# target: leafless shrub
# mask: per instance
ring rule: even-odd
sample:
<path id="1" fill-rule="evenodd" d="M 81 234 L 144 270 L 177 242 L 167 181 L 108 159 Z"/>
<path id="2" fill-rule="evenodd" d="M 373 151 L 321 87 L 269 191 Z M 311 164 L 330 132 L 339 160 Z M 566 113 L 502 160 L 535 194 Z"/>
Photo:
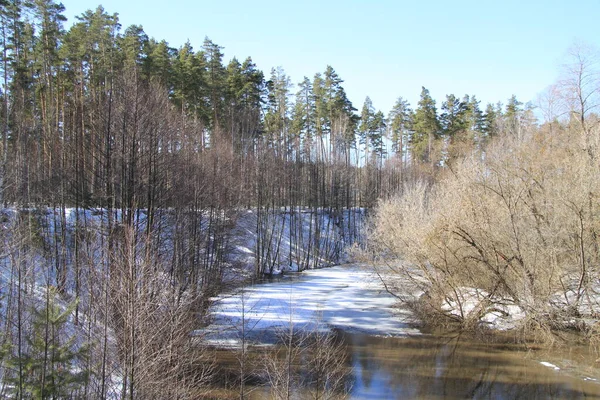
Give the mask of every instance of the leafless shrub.
<path id="1" fill-rule="evenodd" d="M 109 325 L 114 334 L 119 371 L 123 383 L 121 392 L 128 397 L 151 398 L 168 398 L 189 399 L 196 398 L 213 376 L 214 362 L 192 337 L 190 333 L 197 327 L 197 312 L 199 305 L 199 298 L 195 298 L 189 291 L 184 291 L 177 285 L 164 285 L 169 281 L 161 269 L 156 255 L 150 250 L 141 251 L 147 243 L 141 238 L 137 239 L 133 229 L 122 227 L 122 241 L 115 246 L 117 257 L 113 264 L 109 290 L 108 309 L 111 316 Z"/>
<path id="2" fill-rule="evenodd" d="M 307 337 L 305 333 L 301 332 L 294 332 L 293 326 L 288 330 L 282 330 L 278 332 L 278 335 L 281 345 L 275 352 L 266 352 L 263 360 L 264 370 L 270 389 L 271 395 L 273 399 L 290 399 L 295 391 L 298 391 L 305 383 L 303 377 L 299 372 L 299 366 L 302 361 L 304 351 L 304 347 Z"/>
<path id="3" fill-rule="evenodd" d="M 351 375 L 351 370 L 348 366 L 347 354 L 345 344 L 337 338 L 334 332 L 318 329 L 305 331 L 282 330 L 279 334 L 281 344 L 276 351 L 266 352 L 263 358 L 264 371 L 270 388 L 272 399 L 308 398 L 317 400 L 334 399 L 344 399 L 348 397 L 352 386 Z"/>
<path id="4" fill-rule="evenodd" d="M 517 325 L 527 330 L 551 330 L 564 324 L 565 318 L 590 316 L 597 311 L 597 298 L 594 291 L 600 258 L 598 242 L 600 179 L 599 166 L 589 156 L 589 146 L 582 148 L 580 143 L 595 143 L 599 134 L 597 128 L 585 133 L 579 130 L 558 131 L 553 135 L 543 135 L 535 130 L 522 138 L 503 137 L 488 148 L 484 158 L 467 158 L 457 165 L 450 174 L 433 187 L 418 183 L 406 188 L 401 196 L 381 202 L 371 222 L 369 250 L 391 266 L 388 282 L 402 275 L 425 292 L 419 309 L 431 319 L 440 313 L 467 326 L 479 326 L 491 312 L 499 314 L 520 311 L 524 316 Z M 583 141 L 578 135 L 590 135 Z"/>
<path id="5" fill-rule="evenodd" d="M 351 370 L 348 364 L 348 356 L 345 344 L 336 337 L 335 332 L 318 330 L 309 336 L 307 348 L 308 354 L 308 362 L 305 364 L 309 366 L 308 375 L 310 379 L 308 390 L 311 399 L 319 400 L 334 399 L 343 399 L 348 398 L 352 387 L 351 374 Z"/>

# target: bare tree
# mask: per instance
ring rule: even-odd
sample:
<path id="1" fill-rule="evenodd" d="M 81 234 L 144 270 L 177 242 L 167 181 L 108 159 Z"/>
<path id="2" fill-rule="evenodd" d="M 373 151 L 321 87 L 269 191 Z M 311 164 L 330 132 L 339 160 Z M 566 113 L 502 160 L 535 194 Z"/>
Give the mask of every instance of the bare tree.
<path id="1" fill-rule="evenodd" d="M 575 43 L 569 49 L 567 53 L 567 61 L 562 68 L 562 76 L 559 82 L 560 88 L 567 107 L 580 124 L 581 128 L 587 135 L 596 123 L 589 118 L 591 113 L 595 111 L 600 105 L 600 62 L 598 50 L 588 45 L 581 43 Z"/>

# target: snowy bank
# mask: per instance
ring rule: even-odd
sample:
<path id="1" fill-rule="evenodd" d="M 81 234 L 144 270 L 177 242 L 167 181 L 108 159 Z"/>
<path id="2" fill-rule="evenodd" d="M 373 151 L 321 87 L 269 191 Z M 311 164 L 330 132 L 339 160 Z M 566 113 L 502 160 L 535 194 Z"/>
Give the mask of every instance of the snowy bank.
<path id="1" fill-rule="evenodd" d="M 290 271 L 294 272 L 339 264 L 346 259 L 345 250 L 354 243 L 361 240 L 362 227 L 365 210 L 361 208 L 345 209 L 310 209 L 299 207 L 292 208 L 258 209 L 241 210 L 235 215 L 233 226 L 229 233 L 228 253 L 227 258 L 232 265 L 251 269 L 267 275 L 275 275 Z"/>

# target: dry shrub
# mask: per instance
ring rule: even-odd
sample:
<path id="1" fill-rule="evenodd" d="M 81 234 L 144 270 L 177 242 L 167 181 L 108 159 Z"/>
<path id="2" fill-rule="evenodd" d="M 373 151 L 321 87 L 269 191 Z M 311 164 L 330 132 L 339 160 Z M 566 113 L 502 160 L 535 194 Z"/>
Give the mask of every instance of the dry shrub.
<path id="1" fill-rule="evenodd" d="M 490 145 L 482 157 L 464 159 L 445 177 L 432 187 L 418 182 L 406 187 L 401 195 L 380 203 L 372 220 L 369 236 L 370 251 L 389 263 L 396 261 L 390 280 L 407 278 L 425 292 L 420 309 L 432 319 L 441 314 L 470 326 L 480 325 L 483 317 L 495 310 L 500 315 L 518 309 L 522 315 L 520 326 L 538 329 L 570 328 L 581 326 L 582 317 L 592 317 L 597 311 L 597 277 L 600 258 L 598 242 L 599 222 L 600 170 L 597 159 L 597 146 L 590 147 L 589 143 L 598 143 L 599 130 L 584 134 L 573 127 L 549 134 L 534 130 L 520 139 L 505 136 Z M 476 302 L 469 294 L 476 290 Z"/>
<path id="2" fill-rule="evenodd" d="M 121 241 L 115 244 L 116 256 L 112 266 L 108 305 L 111 315 L 109 324 L 114 335 L 119 368 L 116 374 L 122 382 L 121 392 L 128 397 L 160 399 L 194 399 L 206 392 L 214 374 L 214 361 L 200 343 L 202 339 L 191 334 L 197 328 L 201 297 L 173 283 L 169 284 L 168 274 L 164 273 L 160 257 L 148 246 L 149 238 L 136 237 L 134 229 L 124 227 L 119 234 Z"/>
<path id="3" fill-rule="evenodd" d="M 346 346 L 341 338 L 337 338 L 335 332 L 321 329 L 294 332 L 288 331 L 279 331 L 280 345 L 278 351 L 264 353 L 263 365 L 272 399 L 308 398 L 318 400 L 341 400 L 349 397 L 353 381 Z"/>

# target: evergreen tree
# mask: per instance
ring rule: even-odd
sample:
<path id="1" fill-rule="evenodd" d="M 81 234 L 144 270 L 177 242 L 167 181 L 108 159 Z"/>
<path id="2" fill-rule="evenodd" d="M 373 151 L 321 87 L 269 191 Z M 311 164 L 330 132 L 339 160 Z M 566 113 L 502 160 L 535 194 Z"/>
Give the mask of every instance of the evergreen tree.
<path id="1" fill-rule="evenodd" d="M 262 109 L 266 89 L 264 76 L 263 72 L 258 69 L 250 57 L 247 57 L 242 64 L 241 68 L 242 80 L 243 85 L 239 94 L 242 108 L 243 118 L 243 124 L 241 136 L 243 141 L 250 140 L 257 137 L 261 129 L 261 121 Z"/>
<path id="2" fill-rule="evenodd" d="M 263 93 L 264 91 L 264 78 L 262 73 L 257 69 L 251 58 L 247 58 L 241 65 L 235 56 L 227 66 L 227 108 L 228 130 L 231 135 L 232 144 L 238 149 L 244 143 L 249 139 L 257 136 L 260 128 L 260 119 Z"/>
<path id="3" fill-rule="evenodd" d="M 313 91 L 314 112 L 315 130 L 315 136 L 321 138 L 327 132 L 328 126 L 328 111 L 327 98 L 325 88 L 325 83 L 321 73 L 318 73 L 314 76 L 312 85 Z"/>
<path id="4" fill-rule="evenodd" d="M 507 119 L 512 120 L 516 119 L 522 111 L 522 107 L 523 103 L 517 100 L 516 95 L 512 95 L 509 99 L 506 108 L 505 114 L 504 114 Z"/>
<path id="5" fill-rule="evenodd" d="M 32 329 L 26 340 L 28 345 L 20 356 L 9 356 L 8 363 L 15 371 L 22 371 L 21 375 L 17 374 L 6 378 L 13 387 L 15 398 L 34 398 L 39 399 L 74 398 L 82 396 L 81 390 L 88 378 L 88 372 L 82 367 L 86 365 L 87 353 L 87 348 L 77 343 L 74 336 L 67 333 L 67 326 L 77 305 L 77 300 L 63 307 L 56 301 L 56 292 L 49 289 L 47 295 L 47 302 L 44 308 L 32 310 L 33 316 Z"/>
<path id="6" fill-rule="evenodd" d="M 465 95 L 462 100 L 467 106 L 465 115 L 465 119 L 467 126 L 467 136 L 464 138 L 469 141 L 471 145 L 480 152 L 482 151 L 485 144 L 484 135 L 484 115 L 479 106 L 480 102 L 475 95 L 471 96 Z"/>
<path id="7" fill-rule="evenodd" d="M 125 67 L 131 70 L 134 70 L 136 75 L 139 68 L 146 64 L 147 62 L 149 47 L 149 39 L 141 26 L 137 25 L 132 25 L 126 29 L 123 36 L 119 37 L 118 44 L 120 48 L 120 53 L 123 58 L 123 63 Z"/>
<path id="8" fill-rule="evenodd" d="M 2 110 L 0 114 L 1 121 L 2 137 L 1 143 L 2 147 L 0 167 L 0 204 L 5 202 L 7 187 L 10 181 L 7 179 L 9 156 L 9 142 L 14 140 L 14 133 L 11 135 L 12 128 L 15 124 L 16 116 L 14 116 L 15 104 L 18 98 L 15 95 L 15 78 L 17 75 L 17 69 L 19 65 L 21 35 L 24 25 L 21 18 L 22 6 L 21 1 L 0 1 L 0 30 L 2 45 L 2 51 L 0 54 L 0 68 L 2 72 L 2 76 L 1 89 L 0 93 L 2 101 Z"/>
<path id="9" fill-rule="evenodd" d="M 413 119 L 413 112 L 408 101 L 407 101 L 401 97 L 399 97 L 389 114 L 388 119 L 388 124 L 391 130 L 391 134 L 392 150 L 401 157 L 402 161 L 405 150 L 405 148 L 409 142 L 412 129 Z"/>
<path id="10" fill-rule="evenodd" d="M 103 7 L 99 6 L 95 11 L 88 10 L 76 18 L 80 21 L 72 26 L 70 32 L 73 42 L 79 45 L 77 52 L 83 65 L 82 66 L 83 71 L 87 74 L 86 78 L 90 84 L 90 90 L 100 93 L 101 87 L 110 89 L 109 81 L 114 77 L 117 62 L 118 54 L 116 50 L 116 44 L 120 27 L 118 20 L 117 14 L 110 15 L 106 13 Z"/>
<path id="11" fill-rule="evenodd" d="M 32 5 L 34 14 L 36 18 L 38 35 L 39 40 L 36 41 L 37 64 L 37 68 L 41 77 L 42 89 L 47 94 L 52 95 L 54 77 L 60 65 L 58 51 L 61 38 L 64 33 L 62 23 L 67 20 L 63 14 L 65 10 L 64 5 L 55 3 L 51 0 L 35 0 Z"/>
<path id="12" fill-rule="evenodd" d="M 305 153 L 310 156 L 310 148 L 315 132 L 315 100 L 311 81 L 308 77 L 304 77 L 303 81 L 298 84 L 299 89 L 295 96 L 295 100 L 292 115 L 290 129 L 290 133 L 300 154 Z"/>
<path id="13" fill-rule="evenodd" d="M 240 132 L 240 119 L 242 118 L 241 105 L 241 100 L 244 83 L 242 74 L 241 65 L 235 56 L 226 67 L 226 92 L 227 125 L 228 125 L 227 130 L 230 134 L 232 148 L 239 148 L 239 137 L 237 137 Z"/>
<path id="14" fill-rule="evenodd" d="M 413 129 L 413 134 L 411 142 L 411 150 L 413 155 L 413 159 L 434 164 L 436 160 L 434 154 L 440 134 L 440 124 L 437 115 L 437 111 L 435 102 L 426 88 L 422 87 L 420 99 L 414 116 Z"/>
<path id="15" fill-rule="evenodd" d="M 484 129 L 484 115 L 480 108 L 480 102 L 475 95 L 470 96 L 466 95 L 463 100 L 467 105 L 467 118 L 469 129 L 476 132 L 481 135 Z"/>
<path id="16" fill-rule="evenodd" d="M 375 124 L 374 122 L 375 114 L 375 110 L 372 103 L 371 99 L 367 96 L 364 101 L 360 116 L 360 123 L 358 128 L 359 132 L 360 143 L 364 145 L 366 154 L 368 159 L 368 154 L 372 145 L 370 142 L 371 138 L 371 133 L 373 132 Z"/>
<path id="17" fill-rule="evenodd" d="M 325 71 L 323 86 L 325 97 L 325 106 L 328 112 L 328 116 L 323 123 L 324 130 L 332 134 L 332 141 L 347 148 L 354 144 L 354 132 L 357 119 L 354 113 L 356 110 L 348 98 L 342 85 L 343 81 L 338 75 L 332 67 L 328 65 Z"/>
<path id="18" fill-rule="evenodd" d="M 384 157 L 387 153 L 384 140 L 387 126 L 385 116 L 382 111 L 377 111 L 373 116 L 372 121 L 372 125 L 370 133 L 370 141 L 373 152 L 377 159 L 380 163 L 380 167 L 382 167 L 382 161 Z"/>
<path id="19" fill-rule="evenodd" d="M 226 90 L 225 92 L 226 74 L 226 70 L 222 63 L 223 54 L 222 51 L 223 47 L 219 46 L 206 37 L 203 44 L 202 49 L 203 55 L 206 61 L 206 81 L 208 92 L 208 101 L 211 111 L 211 126 L 214 130 L 219 128 L 222 123 L 221 120 L 224 113 Z"/>
<path id="20" fill-rule="evenodd" d="M 169 47 L 168 43 L 164 40 L 157 42 L 153 39 L 150 39 L 147 44 L 148 50 L 148 56 L 144 64 L 146 76 L 158 79 L 159 82 L 167 88 L 170 94 L 172 94 L 173 88 L 173 60 L 176 58 L 177 50 Z"/>
<path id="21" fill-rule="evenodd" d="M 287 140 L 287 133 L 289 122 L 290 105 L 289 104 L 290 89 L 292 85 L 290 79 L 286 74 L 282 67 L 272 68 L 270 79 L 266 82 L 267 92 L 267 110 L 265 114 L 265 130 L 268 140 L 275 144 L 277 143 L 281 145 L 287 146 L 287 143 L 283 143 Z"/>
<path id="22" fill-rule="evenodd" d="M 453 95 L 447 95 L 445 100 L 442 104 L 442 113 L 440 117 L 440 123 L 444 137 L 444 143 L 443 162 L 445 163 L 471 150 L 474 142 L 473 137 L 473 133 L 470 128 L 469 113 L 469 98 L 466 94 L 462 101 Z"/>
<path id="23" fill-rule="evenodd" d="M 243 88 L 240 94 L 242 103 L 243 103 L 244 107 L 248 107 L 256 110 L 261 107 L 263 101 L 263 97 L 265 89 L 264 73 L 258 69 L 251 57 L 247 57 L 242 64 L 241 68 Z"/>
<path id="24" fill-rule="evenodd" d="M 484 112 L 483 115 L 482 131 L 487 140 L 494 137 L 498 134 L 498 120 L 500 116 L 501 118 L 501 113 L 499 114 L 493 104 L 488 103 Z"/>
<path id="25" fill-rule="evenodd" d="M 180 48 L 176 57 L 173 62 L 173 78 L 174 84 L 172 97 L 177 107 L 181 110 L 182 116 L 188 115 L 200 120 L 206 127 L 210 126 L 211 120 L 211 114 L 207 92 L 207 84 L 205 80 L 205 66 L 206 64 L 203 53 L 195 54 L 191 45 L 188 40 L 185 45 Z"/>
<path id="26" fill-rule="evenodd" d="M 451 94 L 446 96 L 446 100 L 442 104 L 442 113 L 440 117 L 440 123 L 443 133 L 446 137 L 451 138 L 457 134 L 468 129 L 469 127 L 469 121 L 467 120 L 468 104 L 468 98 L 466 102 L 458 99 L 455 95 Z"/>
<path id="27" fill-rule="evenodd" d="M 512 95 L 509 99 L 506 105 L 505 111 L 503 117 L 503 125 L 506 132 L 520 138 L 520 120 L 524 110 L 522 107 L 523 103 L 517 100 L 516 96 Z"/>
<path id="28" fill-rule="evenodd" d="M 369 160 L 369 153 L 372 152 L 377 160 L 381 161 L 386 153 L 384 140 L 387 126 L 386 119 L 382 111 L 375 111 L 371 100 L 367 95 L 361 111 L 359 130 L 360 143 L 365 145 L 365 150 L 366 164 Z"/>

